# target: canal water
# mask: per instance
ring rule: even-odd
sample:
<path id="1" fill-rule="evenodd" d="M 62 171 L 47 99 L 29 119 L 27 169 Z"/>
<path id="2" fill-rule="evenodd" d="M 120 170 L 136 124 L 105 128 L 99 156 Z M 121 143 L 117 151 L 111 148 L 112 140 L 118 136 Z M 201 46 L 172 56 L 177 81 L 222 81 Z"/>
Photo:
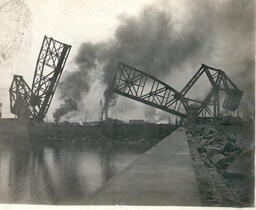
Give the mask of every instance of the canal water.
<path id="1" fill-rule="evenodd" d="M 29 148 L 22 148 L 14 144 L 0 144 L 0 203 L 11 203 L 44 204 L 73 204 L 71 205 L 87 204 L 98 189 L 104 185 L 109 179 L 122 170 L 140 156 L 141 152 L 135 151 L 114 151 L 96 148 L 87 148 L 83 146 L 68 144 L 57 144 L 53 145 L 39 144 L 33 145 Z"/>

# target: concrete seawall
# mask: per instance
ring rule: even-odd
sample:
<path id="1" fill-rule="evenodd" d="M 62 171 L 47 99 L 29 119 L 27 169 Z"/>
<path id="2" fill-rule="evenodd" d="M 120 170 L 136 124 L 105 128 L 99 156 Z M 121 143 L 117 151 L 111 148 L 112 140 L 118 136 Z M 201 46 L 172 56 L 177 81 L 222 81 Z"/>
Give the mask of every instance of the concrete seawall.
<path id="1" fill-rule="evenodd" d="M 160 205 L 193 206 L 200 206 L 201 204 L 194 171 L 187 142 L 185 131 L 183 128 L 179 128 L 136 160 L 120 173 L 115 176 L 94 195 L 91 204 L 96 205 L 113 205 L 117 204 L 126 205 Z"/>

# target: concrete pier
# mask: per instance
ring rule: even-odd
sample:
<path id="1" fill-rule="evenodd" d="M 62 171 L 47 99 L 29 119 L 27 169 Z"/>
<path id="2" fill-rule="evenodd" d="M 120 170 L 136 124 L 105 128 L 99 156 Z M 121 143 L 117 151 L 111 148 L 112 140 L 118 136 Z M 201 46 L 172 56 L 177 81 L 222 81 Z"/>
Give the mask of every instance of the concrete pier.
<path id="1" fill-rule="evenodd" d="M 124 205 L 165 205 L 188 206 L 200 206 L 201 204 L 194 171 L 185 133 L 185 129 L 179 128 L 136 160 L 120 173 L 115 176 L 97 191 L 92 200 L 91 204 L 96 205 L 113 205 L 117 204 Z"/>

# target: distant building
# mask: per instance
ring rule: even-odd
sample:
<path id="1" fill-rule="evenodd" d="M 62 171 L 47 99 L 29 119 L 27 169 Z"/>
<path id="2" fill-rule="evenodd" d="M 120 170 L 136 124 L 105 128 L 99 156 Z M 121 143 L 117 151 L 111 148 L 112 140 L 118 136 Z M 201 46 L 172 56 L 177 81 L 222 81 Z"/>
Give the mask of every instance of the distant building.
<path id="1" fill-rule="evenodd" d="M 129 124 L 145 124 L 145 121 L 143 120 L 129 120 Z"/>
<path id="2" fill-rule="evenodd" d="M 66 125 L 70 125 L 77 126 L 77 125 L 81 126 L 82 125 L 78 122 L 77 122 L 63 121 L 62 124 Z"/>
<path id="3" fill-rule="evenodd" d="M 100 121 L 88 121 L 90 122 L 85 122 L 81 123 L 84 125 L 82 126 L 91 125 L 99 125 L 100 123 Z"/>
<path id="4" fill-rule="evenodd" d="M 109 124 L 124 124 L 124 121 L 118 119 L 108 118 L 108 120 L 106 122 Z"/>
<path id="5" fill-rule="evenodd" d="M 82 125 L 78 122 L 70 122 L 70 125 L 79 126 L 80 126 Z"/>

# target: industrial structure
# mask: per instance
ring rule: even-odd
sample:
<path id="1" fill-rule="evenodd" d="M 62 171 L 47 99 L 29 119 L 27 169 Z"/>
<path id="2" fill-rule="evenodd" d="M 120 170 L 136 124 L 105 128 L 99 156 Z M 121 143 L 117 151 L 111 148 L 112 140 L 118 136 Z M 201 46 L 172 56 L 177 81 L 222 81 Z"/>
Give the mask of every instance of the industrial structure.
<path id="1" fill-rule="evenodd" d="M 45 118 L 47 112 L 54 94 L 61 75 L 71 48 L 71 46 L 60 42 L 51 38 L 44 36 L 44 38 L 37 61 L 33 80 L 31 89 L 25 81 L 22 76 L 18 75 L 14 75 L 13 80 L 11 86 L 9 90 L 10 96 L 10 103 L 11 113 L 15 114 L 18 117 L 32 118 L 41 121 Z"/>
<path id="2" fill-rule="evenodd" d="M 220 117 L 220 103 L 219 94 L 222 90 L 226 95 L 222 108 L 233 111 L 238 109 L 242 96 L 242 92 L 222 70 L 213 68 L 206 65 L 202 64 L 200 68 L 182 90 L 178 91 L 170 86 L 148 74 L 121 62 L 118 65 L 116 73 L 111 87 L 113 92 L 118 94 L 154 107 L 170 113 L 188 121 L 192 121 L 198 119 L 216 119 Z M 186 97 L 188 92 L 203 74 L 206 74 L 212 87 L 210 91 L 203 101 L 198 100 Z"/>

